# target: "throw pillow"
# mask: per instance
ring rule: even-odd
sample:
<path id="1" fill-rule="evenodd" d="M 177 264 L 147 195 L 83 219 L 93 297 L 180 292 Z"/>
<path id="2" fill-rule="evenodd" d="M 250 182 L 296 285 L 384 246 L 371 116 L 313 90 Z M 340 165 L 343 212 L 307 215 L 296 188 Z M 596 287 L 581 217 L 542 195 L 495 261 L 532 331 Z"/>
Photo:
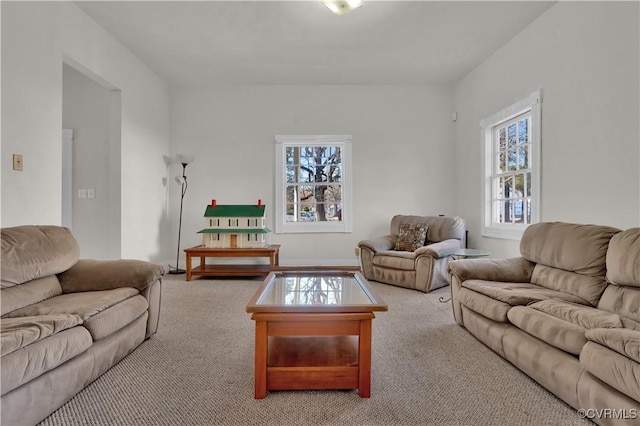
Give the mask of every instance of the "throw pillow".
<path id="1" fill-rule="evenodd" d="M 404 251 L 414 251 L 418 248 L 424 246 L 426 238 L 428 227 L 426 223 L 402 223 L 400 226 L 398 239 L 395 245 L 394 249 Z"/>

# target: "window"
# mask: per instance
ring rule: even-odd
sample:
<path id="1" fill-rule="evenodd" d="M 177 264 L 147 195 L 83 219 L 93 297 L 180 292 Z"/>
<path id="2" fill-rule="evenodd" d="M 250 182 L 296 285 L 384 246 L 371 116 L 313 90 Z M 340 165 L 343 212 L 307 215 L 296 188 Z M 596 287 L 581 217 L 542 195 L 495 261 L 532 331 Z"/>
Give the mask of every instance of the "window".
<path id="1" fill-rule="evenodd" d="M 275 137 L 276 147 L 276 178 L 275 233 L 327 232 L 351 232 L 351 136 L 332 135 L 308 136 L 279 135 Z"/>
<path id="2" fill-rule="evenodd" d="M 510 239 L 519 239 L 527 225 L 539 221 L 540 205 L 540 127 L 541 91 L 536 91 L 528 97 L 481 121 L 484 155 L 482 171 L 483 179 L 483 199 L 482 236 Z"/>

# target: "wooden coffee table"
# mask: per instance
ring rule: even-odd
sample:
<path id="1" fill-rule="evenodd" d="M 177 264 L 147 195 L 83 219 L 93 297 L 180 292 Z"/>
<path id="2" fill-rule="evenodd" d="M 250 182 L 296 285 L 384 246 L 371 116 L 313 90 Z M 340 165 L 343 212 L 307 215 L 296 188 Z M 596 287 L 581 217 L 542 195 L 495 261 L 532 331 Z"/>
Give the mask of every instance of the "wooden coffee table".
<path id="1" fill-rule="evenodd" d="M 268 390 L 337 389 L 358 389 L 360 397 L 370 398 L 371 352 L 372 319 L 375 318 L 374 311 L 388 311 L 387 305 L 373 294 L 366 280 L 359 272 L 339 271 L 321 271 L 303 272 L 271 272 L 245 308 L 256 322 L 255 337 L 255 399 L 265 398 Z"/>

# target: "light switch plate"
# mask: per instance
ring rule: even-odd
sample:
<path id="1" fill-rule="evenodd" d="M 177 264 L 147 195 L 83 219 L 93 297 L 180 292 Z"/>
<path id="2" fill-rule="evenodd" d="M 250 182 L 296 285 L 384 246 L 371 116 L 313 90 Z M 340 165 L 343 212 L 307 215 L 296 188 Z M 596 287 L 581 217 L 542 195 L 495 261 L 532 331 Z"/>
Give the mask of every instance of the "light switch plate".
<path id="1" fill-rule="evenodd" d="M 13 170 L 18 171 L 23 171 L 23 158 L 21 154 L 13 154 Z"/>

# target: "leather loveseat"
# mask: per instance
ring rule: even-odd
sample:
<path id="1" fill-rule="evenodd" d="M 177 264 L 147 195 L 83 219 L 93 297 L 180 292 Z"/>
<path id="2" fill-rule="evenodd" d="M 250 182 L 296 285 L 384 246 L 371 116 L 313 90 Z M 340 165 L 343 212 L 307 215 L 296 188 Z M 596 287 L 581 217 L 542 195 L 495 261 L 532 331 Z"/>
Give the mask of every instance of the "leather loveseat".
<path id="1" fill-rule="evenodd" d="M 603 425 L 640 425 L 640 227 L 622 231 L 612 227 L 555 222 L 534 224 L 527 228 L 520 242 L 521 257 L 506 259 L 477 259 L 450 262 L 452 302 L 456 321 L 484 343 L 575 409 L 577 413 Z"/>
<path id="2" fill-rule="evenodd" d="M 79 260 L 79 246 L 68 228 L 53 226 L 21 226 L 2 229 L 1 264 L 0 370 L 1 378 L 1 419 L 3 425 L 26 425 L 38 423 L 132 351 L 157 330 L 160 306 L 161 280 L 164 270 L 161 266 L 138 260 L 117 260 L 111 261 Z"/>
<path id="3" fill-rule="evenodd" d="M 466 228 L 462 219 L 457 217 L 396 215 L 392 218 L 388 235 L 359 242 L 361 267 L 365 277 L 371 280 L 426 292 L 448 285 L 449 281 L 447 266 L 452 257 L 447 252 L 466 247 Z M 413 247 L 398 247 L 398 243 L 402 238 L 403 227 L 419 225 L 426 229 L 426 236 Z"/>

